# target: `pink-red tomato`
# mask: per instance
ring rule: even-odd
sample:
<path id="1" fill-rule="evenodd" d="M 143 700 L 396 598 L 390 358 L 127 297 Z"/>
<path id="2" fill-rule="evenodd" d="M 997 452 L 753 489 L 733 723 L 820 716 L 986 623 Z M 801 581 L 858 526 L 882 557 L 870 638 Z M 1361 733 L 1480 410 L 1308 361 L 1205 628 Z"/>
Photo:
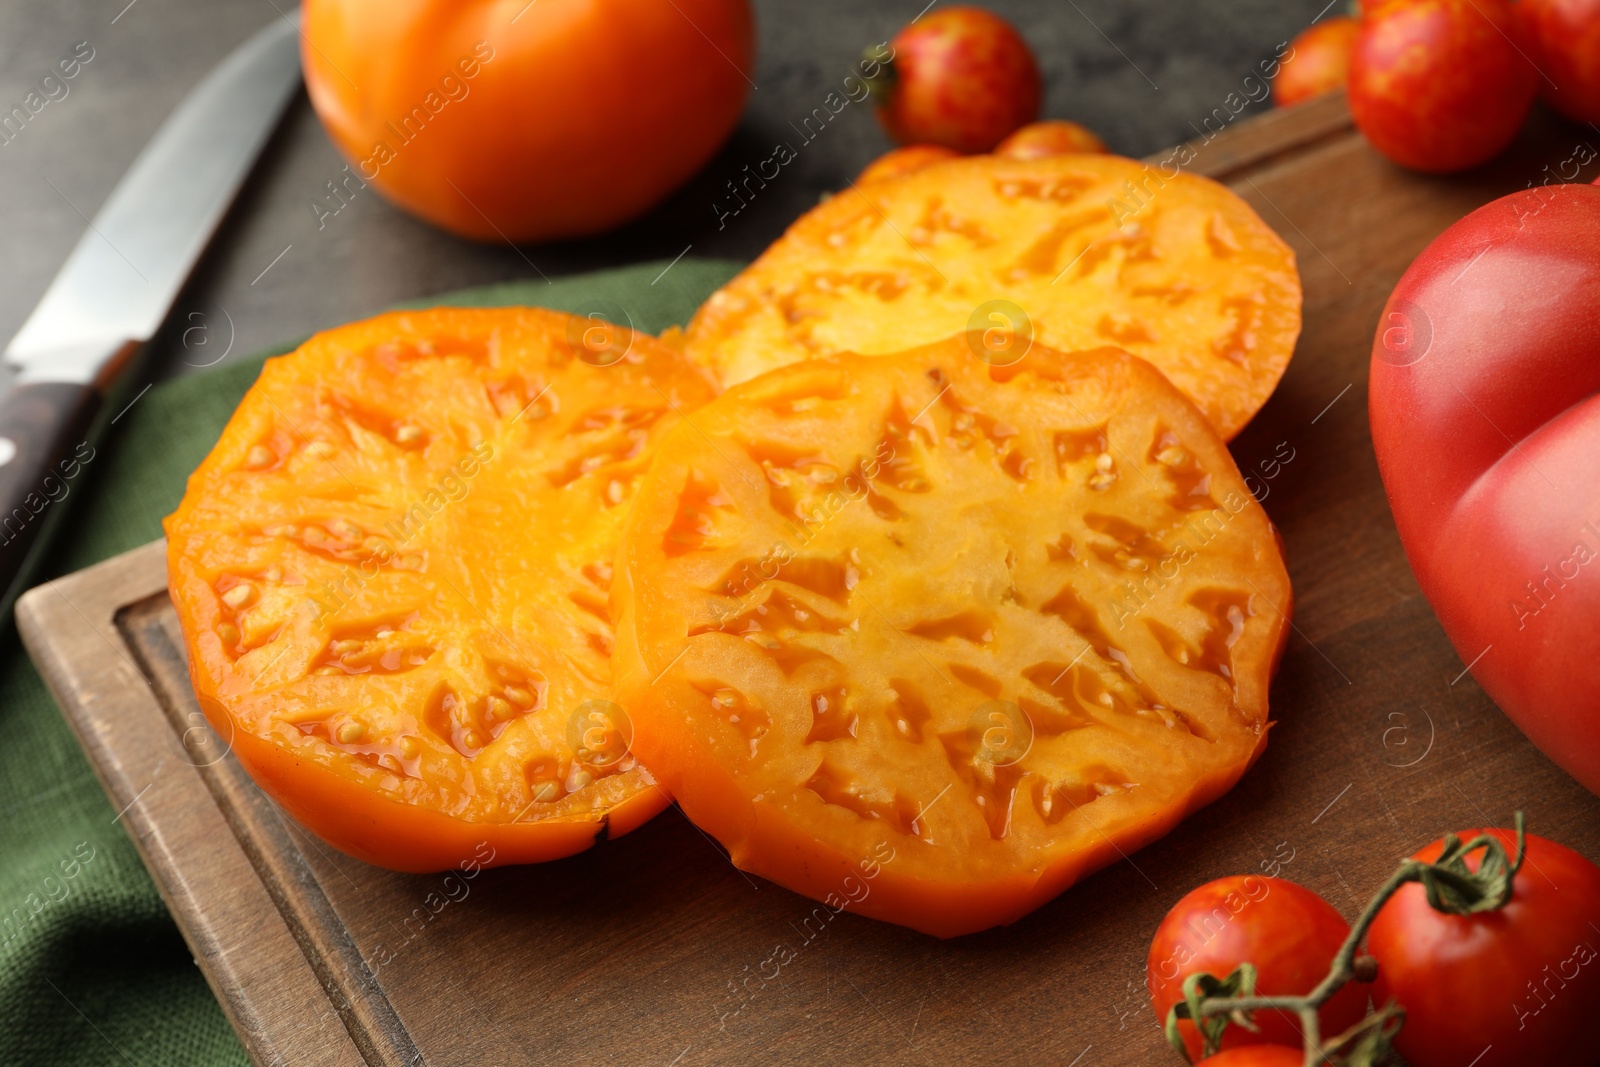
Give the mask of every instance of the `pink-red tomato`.
<path id="1" fill-rule="evenodd" d="M 900 31 L 892 40 L 892 73 L 887 96 L 877 112 L 887 132 L 897 143 L 934 143 L 965 153 L 988 152 L 1008 134 L 1037 117 L 1043 89 L 1036 61 L 1025 40 L 1009 22 L 986 10 L 965 5 L 932 10 Z"/>
<path id="2" fill-rule="evenodd" d="M 1191 973 L 1206 972 L 1223 979 L 1242 962 L 1251 962 L 1258 970 L 1257 993 L 1293 996 L 1308 993 L 1327 975 L 1336 954 L 1351 930 L 1341 914 L 1317 894 L 1287 880 L 1251 875 L 1220 878 L 1193 890 L 1174 905 L 1157 929 L 1148 958 L 1147 981 L 1157 1019 L 1164 1022 L 1171 1007 L 1183 1000 L 1182 983 Z M 1274 1011 L 1256 1013 L 1257 1033 L 1230 1024 L 1221 1045 L 1223 1050 L 1259 1045 L 1293 1045 L 1302 1039 L 1298 1020 L 1291 1014 Z M 1333 1036 L 1356 1024 L 1366 1012 L 1366 987 L 1351 983 L 1339 991 L 1320 1011 L 1323 1033 Z M 1192 1059 L 1202 1052 L 1201 1037 L 1191 1022 L 1178 1024 Z"/>
<path id="3" fill-rule="evenodd" d="M 1507 0 L 1394 0 L 1373 9 L 1362 19 L 1351 61 L 1348 94 L 1350 110 L 1359 129 L 1379 152 L 1405 167 L 1430 172 L 1450 172 L 1477 166 L 1507 147 L 1527 116 L 1536 92 L 1538 75 L 1527 58 L 1521 25 Z"/>
<path id="4" fill-rule="evenodd" d="M 1332 17 L 1315 24 L 1293 39 L 1289 56 L 1281 63 L 1279 73 L 1272 81 L 1272 93 L 1275 106 L 1286 107 L 1344 88 L 1347 82 L 1351 56 L 1359 30 L 1357 19 L 1347 17 Z"/>
<path id="5" fill-rule="evenodd" d="M 1526 29 L 1532 56 L 1540 71 L 1540 93 L 1549 104 L 1573 119 L 1587 123 L 1600 123 L 1600 0 L 1519 0 L 1517 11 Z"/>
<path id="6" fill-rule="evenodd" d="M 1406 1009 L 1406 1020 L 1394 1044 L 1412 1067 L 1594 1067 L 1600 1060 L 1594 1017 L 1600 1005 L 1600 868 L 1569 848 L 1531 834 L 1526 837 L 1526 861 L 1515 878 L 1513 899 L 1502 909 L 1471 915 L 1450 915 L 1432 909 L 1420 884 L 1405 885 L 1378 913 L 1368 933 L 1367 948 L 1379 964 L 1373 999 L 1382 1004 L 1392 997 Z M 1508 830 L 1468 830 L 1459 835 L 1465 840 L 1486 832 L 1500 839 L 1508 855 L 1515 854 L 1515 833 Z M 1416 854 L 1418 861 L 1433 862 L 1441 852 L 1442 842 L 1435 842 Z M 1467 864 L 1476 871 L 1482 853 L 1472 853 Z"/>
<path id="7" fill-rule="evenodd" d="M 1369 409 L 1374 449 L 1403 546 L 1419 583 L 1461 658 L 1484 690 L 1543 751 L 1591 790 L 1600 793 L 1600 668 L 1594 638 L 1600 614 L 1600 278 L 1600 189 L 1589 185 L 1549 185 L 1504 197 L 1471 213 L 1435 240 L 1402 275 L 1378 322 L 1370 366 Z"/>

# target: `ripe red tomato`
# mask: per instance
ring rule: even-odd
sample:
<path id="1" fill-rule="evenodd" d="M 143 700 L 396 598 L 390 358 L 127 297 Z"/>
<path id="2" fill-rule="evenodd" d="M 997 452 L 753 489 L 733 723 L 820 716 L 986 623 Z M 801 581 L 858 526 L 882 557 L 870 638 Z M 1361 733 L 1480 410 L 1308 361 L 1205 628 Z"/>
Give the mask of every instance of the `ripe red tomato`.
<path id="1" fill-rule="evenodd" d="M 1394 1043 L 1412 1067 L 1524 1067 L 1530 1065 L 1589 1067 L 1600 1062 L 1600 1044 L 1592 1032 L 1600 991 L 1600 868 L 1569 848 L 1530 834 L 1526 838 L 1526 861 L 1515 878 L 1513 899 L 1502 909 L 1471 915 L 1450 915 L 1432 909 L 1420 884 L 1407 884 L 1381 908 L 1370 929 L 1366 945 L 1379 964 L 1373 999 L 1382 1004 L 1392 997 L 1406 1009 L 1406 1021 Z M 1464 840 L 1488 832 L 1503 842 L 1508 856 L 1515 853 L 1515 833 L 1508 830 L 1469 830 L 1460 834 Z M 1416 854 L 1416 859 L 1429 863 L 1439 856 L 1443 843 L 1435 842 Z M 1481 852 L 1468 856 L 1468 866 L 1476 871 Z"/>
<path id="2" fill-rule="evenodd" d="M 1526 29 L 1532 56 L 1541 73 L 1540 93 L 1547 102 L 1566 115 L 1581 122 L 1600 123 L 1600 0 L 1521 0 L 1516 9 Z"/>
<path id="3" fill-rule="evenodd" d="M 939 144 L 966 153 L 987 152 L 1009 133 L 1038 116 L 1042 92 L 1041 74 L 1026 42 L 1010 23 L 979 7 L 955 6 L 933 11 L 902 29 L 891 42 L 893 73 L 886 100 L 877 113 L 890 136 L 902 144 L 923 143 Z"/>
<path id="4" fill-rule="evenodd" d="M 1094 132 L 1078 123 L 1062 120 L 1046 120 L 1025 125 L 1004 138 L 993 150 L 993 154 L 1013 159 L 1033 159 L 1072 153 L 1104 153 L 1108 151 L 1107 146 Z"/>
<path id="5" fill-rule="evenodd" d="M 1447 172 L 1465 169 L 1487 161 L 1508 145 L 1528 115 L 1539 77 L 1525 56 L 1521 25 L 1507 0 L 1406 0 L 1379 5 L 1362 19 L 1350 66 L 1349 103 L 1355 122 L 1374 147 L 1396 163 L 1422 171 Z"/>
<path id="6" fill-rule="evenodd" d="M 308 93 L 319 118 L 351 166 L 333 182 L 352 193 L 369 183 L 401 207 L 453 233 L 485 240 L 533 241 L 598 233 L 642 214 L 699 170 L 734 129 L 751 85 L 755 45 L 749 0 L 597 0 L 506 5 L 437 0 L 304 0 L 302 61 Z"/>
<path id="7" fill-rule="evenodd" d="M 1542 750 L 1592 791 L 1600 788 L 1600 665 L 1593 644 L 1600 592 L 1600 331 L 1600 188 L 1576 184 L 1541 186 L 1494 201 L 1463 218 L 1432 243 L 1406 270 L 1385 308 L 1373 343 L 1368 406 L 1374 447 L 1402 543 L 1418 581 L 1458 653 L 1485 691 Z"/>
<path id="8" fill-rule="evenodd" d="M 1183 1000 L 1182 984 L 1191 973 L 1206 972 L 1223 979 L 1242 962 L 1252 962 L 1258 970 L 1257 993 L 1265 995 L 1300 995 L 1310 992 L 1325 976 L 1351 928 L 1337 910 L 1313 892 L 1287 880 L 1251 875 L 1220 878 L 1191 891 L 1170 910 L 1156 931 L 1148 959 L 1147 980 L 1157 1018 L 1164 1022 L 1171 1007 Z M 1230 1024 L 1222 1039 L 1223 1050 L 1260 1045 L 1294 1045 L 1302 1039 L 1298 1021 L 1292 1014 L 1275 1011 L 1257 1013 L 1258 1034 Z M 1339 991 L 1320 1011 L 1324 1035 L 1338 1035 L 1361 1020 L 1366 1011 L 1367 991 L 1353 982 Z M 1178 1024 L 1192 1058 L 1199 1057 L 1203 1041 L 1192 1022 Z"/>
<path id="9" fill-rule="evenodd" d="M 1278 1045 L 1258 1045 L 1242 1047 L 1222 1052 L 1203 1061 L 1206 1067 L 1303 1067 L 1304 1053 L 1301 1048 Z"/>
<path id="10" fill-rule="evenodd" d="M 1342 88 L 1347 84 L 1351 56 L 1360 26 L 1354 18 L 1334 17 L 1315 24 L 1293 39 L 1289 56 L 1281 63 L 1278 75 L 1272 81 L 1272 93 L 1275 106 L 1287 107 Z"/>

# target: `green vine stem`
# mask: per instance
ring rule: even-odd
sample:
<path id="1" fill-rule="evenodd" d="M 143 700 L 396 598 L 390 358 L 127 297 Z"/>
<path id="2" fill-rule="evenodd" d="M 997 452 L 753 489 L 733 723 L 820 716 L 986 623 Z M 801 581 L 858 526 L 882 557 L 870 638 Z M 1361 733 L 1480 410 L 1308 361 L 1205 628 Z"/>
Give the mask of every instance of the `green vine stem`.
<path id="1" fill-rule="evenodd" d="M 1407 857 L 1370 900 L 1336 954 L 1326 977 L 1309 993 L 1299 996 L 1266 996 L 1255 994 L 1256 968 L 1246 961 L 1223 980 L 1203 972 L 1190 975 L 1183 984 L 1184 999 L 1169 1010 L 1164 1029 L 1169 1043 L 1188 1059 L 1178 1022 L 1183 1019 L 1194 1020 L 1203 1040 L 1203 1057 L 1215 1053 L 1229 1023 L 1256 1031 L 1251 1015 L 1258 1010 L 1276 1010 L 1296 1014 L 1300 1020 L 1305 1044 L 1304 1067 L 1333 1064 L 1345 1067 L 1370 1067 L 1387 1051 L 1389 1040 L 1403 1024 L 1404 1008 L 1391 1002 L 1345 1033 L 1326 1041 L 1321 1034 L 1319 1009 L 1352 979 L 1370 983 L 1377 973 L 1370 957 L 1356 957 L 1378 912 L 1406 883 L 1421 882 L 1430 907 L 1449 914 L 1472 914 L 1501 908 L 1513 898 L 1515 877 L 1525 860 L 1525 819 L 1519 810 L 1514 817 L 1516 840 L 1515 857 L 1508 857 L 1500 840 L 1485 833 L 1463 842 L 1455 833 L 1445 836 L 1440 857 L 1430 864 Z M 1469 868 L 1466 857 L 1480 849 L 1484 852 L 1477 871 Z"/>

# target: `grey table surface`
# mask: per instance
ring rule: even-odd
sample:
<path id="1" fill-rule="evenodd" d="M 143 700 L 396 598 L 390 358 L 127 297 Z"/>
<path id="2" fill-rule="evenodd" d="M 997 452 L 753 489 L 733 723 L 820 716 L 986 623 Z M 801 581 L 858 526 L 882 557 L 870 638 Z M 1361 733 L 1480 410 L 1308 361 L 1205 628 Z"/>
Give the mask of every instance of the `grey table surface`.
<path id="1" fill-rule="evenodd" d="M 225 321 L 237 356 L 441 291 L 536 276 L 534 268 L 551 277 L 680 254 L 752 259 L 794 218 L 890 146 L 867 105 L 850 105 L 748 208 L 719 227 L 714 205 L 728 178 L 770 154 L 771 146 L 839 84 L 863 48 L 886 39 L 921 9 L 923 0 L 756 0 L 759 41 L 755 85 L 737 132 L 704 170 L 648 216 L 601 238 L 519 248 L 461 240 L 410 218 L 369 189 L 319 227 L 313 204 L 345 164 L 299 93 L 140 372 L 143 381 L 190 371 L 216 353 L 180 343 L 188 323 Z M 94 51 L 63 97 L 52 101 L 0 150 L 0 340 L 18 329 L 94 213 L 162 120 L 216 61 L 292 5 L 288 0 L 3 0 L 0 9 L 0 110 L 7 111 L 82 41 Z M 1327 0 L 994 0 L 986 5 L 1012 20 L 1029 39 L 1047 76 L 1046 117 L 1077 119 L 1098 131 L 1115 151 L 1138 157 L 1195 135 L 1195 126 L 1285 41 L 1327 9 Z"/>

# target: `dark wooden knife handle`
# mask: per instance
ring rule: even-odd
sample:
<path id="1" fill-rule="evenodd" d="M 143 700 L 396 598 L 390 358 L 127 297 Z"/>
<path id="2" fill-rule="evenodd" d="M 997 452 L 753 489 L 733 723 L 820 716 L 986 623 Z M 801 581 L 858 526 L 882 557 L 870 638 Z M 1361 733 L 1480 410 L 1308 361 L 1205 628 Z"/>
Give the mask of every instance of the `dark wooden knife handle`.
<path id="1" fill-rule="evenodd" d="M 87 434 L 102 398 L 92 385 L 63 382 L 33 382 L 17 386 L 0 398 L 0 475 L 0 590 L 5 591 L 0 603 L 8 605 L 21 590 L 17 586 L 42 528 L 61 510 L 67 497 L 80 485 L 85 466 L 94 460 L 96 452 Z"/>

